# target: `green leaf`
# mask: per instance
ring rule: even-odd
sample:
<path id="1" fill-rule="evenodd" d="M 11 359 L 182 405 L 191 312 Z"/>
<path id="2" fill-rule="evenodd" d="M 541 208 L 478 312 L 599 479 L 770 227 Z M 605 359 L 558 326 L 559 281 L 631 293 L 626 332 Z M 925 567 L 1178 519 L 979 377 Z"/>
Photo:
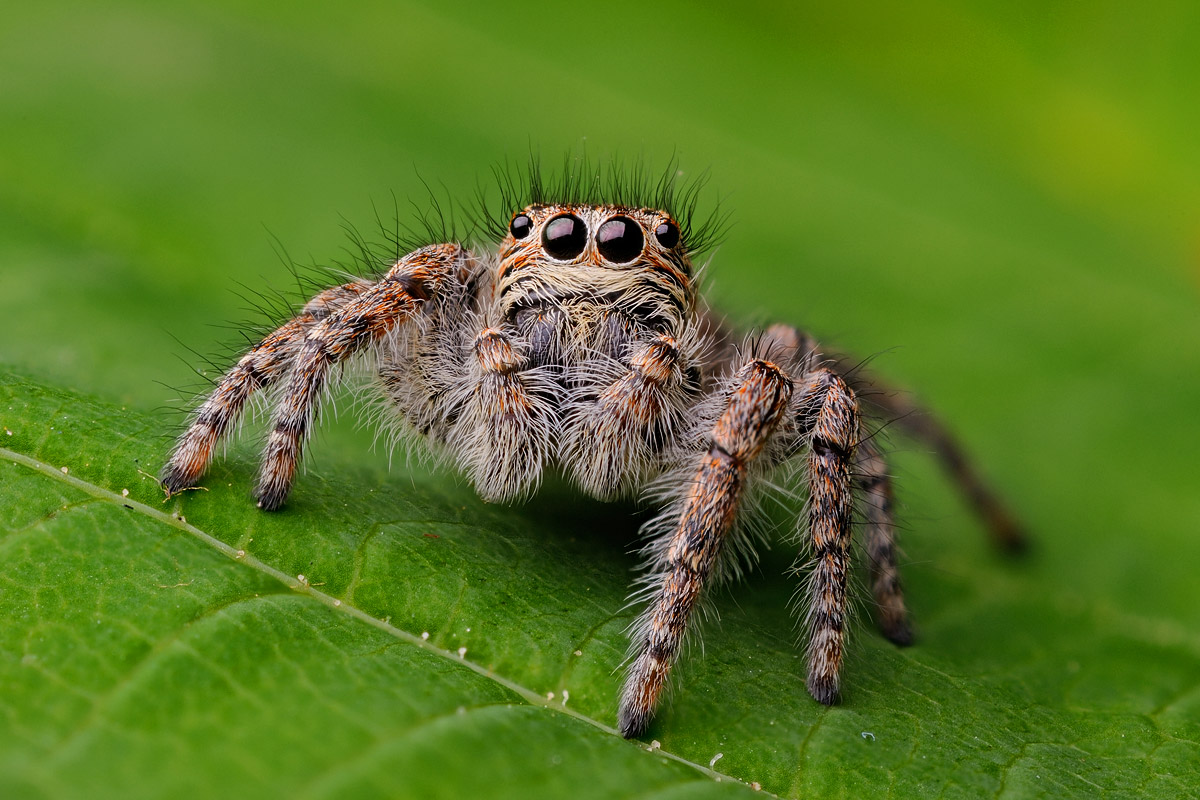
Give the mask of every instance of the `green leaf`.
<path id="1" fill-rule="evenodd" d="M 168 504 L 144 470 L 161 458 L 157 421 L 7 376 L 0 395 L 7 447 L 0 450 L 4 492 L 1 654 L 0 751 L 9 796 L 77 797 L 101 786 L 115 797 L 241 794 L 245 796 L 526 796 L 534 788 L 551 796 L 609 797 L 636 788 L 638 797 L 712 796 L 749 789 L 682 759 L 623 741 L 611 728 L 613 675 L 621 645 L 623 578 L 620 551 L 554 534 L 548 525 L 508 518 L 465 496 L 421 486 L 372 485 L 376 479 L 310 481 L 286 513 L 266 515 L 245 500 L 244 470 L 215 470 L 207 490 Z"/>
<path id="2" fill-rule="evenodd" d="M 1197 639 L 1164 622 L 1154 623 L 1031 589 L 1019 566 L 984 565 L 976 577 L 916 581 L 925 645 L 900 652 L 864 630 L 847 670 L 848 703 L 828 710 L 808 698 L 787 612 L 786 562 L 770 558 L 766 574 L 720 602 L 721 622 L 686 664 L 680 688 L 652 731 L 663 747 L 655 754 L 618 738 L 612 729 L 628 613 L 623 612 L 633 519 L 572 503 L 552 487 L 547 508 L 500 509 L 416 473 L 380 474 L 341 463 L 302 480 L 286 512 L 266 515 L 247 498 L 252 463 L 240 451 L 213 471 L 202 490 L 166 502 L 145 467 L 158 467 L 166 448 L 157 420 L 9 376 L 0 390 L 6 445 L 0 454 L 6 496 L 0 614 L 4 619 L 0 751 L 12 791 L 64 798 L 103 784 L 116 796 L 171 796 L 187 792 L 291 795 L 520 796 L 535 789 L 549 796 L 686 795 L 746 789 L 721 774 L 788 796 L 868 793 L 884 785 L 903 797 L 955 789 L 966 794 L 1077 794 L 1092 783 L 1128 793 L 1179 794 L 1196 779 Z"/>

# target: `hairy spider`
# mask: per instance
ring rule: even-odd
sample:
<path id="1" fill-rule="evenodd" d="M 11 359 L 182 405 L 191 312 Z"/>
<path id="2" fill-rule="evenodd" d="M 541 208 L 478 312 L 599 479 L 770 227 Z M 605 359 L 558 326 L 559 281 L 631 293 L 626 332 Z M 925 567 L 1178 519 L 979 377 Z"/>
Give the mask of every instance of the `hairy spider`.
<path id="1" fill-rule="evenodd" d="M 808 692 L 822 704 L 837 703 L 847 621 L 852 529 L 857 502 L 878 622 L 887 639 L 904 646 L 912 637 L 898 576 L 890 478 L 879 447 L 862 422 L 863 407 L 931 445 L 1002 545 L 1019 546 L 1021 533 L 940 425 L 893 391 L 867 392 L 847 359 L 823 354 L 813 338 L 788 325 L 773 325 L 755 337 L 738 337 L 701 306 L 693 262 L 707 231 L 691 224 L 695 187 L 678 192 L 671 174 L 654 185 L 642 179 L 605 188 L 576 170 L 550 191 L 532 169 L 522 197 L 509 190 L 497 248 L 470 247 L 452 240 L 397 253 L 379 279 L 357 279 L 322 291 L 239 359 L 195 412 L 160 476 L 168 494 L 195 485 L 254 392 L 273 388 L 275 408 L 255 492 L 261 509 L 278 510 L 288 497 L 304 445 L 331 377 L 354 358 L 373 354 L 372 382 L 407 431 L 417 434 L 464 472 L 487 501 L 510 501 L 534 492 L 545 469 L 558 468 L 588 494 L 602 499 L 642 491 L 661 502 L 663 511 L 646 526 L 648 570 L 641 582 L 647 607 L 632 630 L 630 660 L 619 710 L 619 730 L 626 738 L 641 735 L 648 727 L 703 595 L 722 575 L 734 574 L 755 543 L 745 532 L 753 490 L 782 465 L 793 464 L 809 494 L 803 520 Z"/>

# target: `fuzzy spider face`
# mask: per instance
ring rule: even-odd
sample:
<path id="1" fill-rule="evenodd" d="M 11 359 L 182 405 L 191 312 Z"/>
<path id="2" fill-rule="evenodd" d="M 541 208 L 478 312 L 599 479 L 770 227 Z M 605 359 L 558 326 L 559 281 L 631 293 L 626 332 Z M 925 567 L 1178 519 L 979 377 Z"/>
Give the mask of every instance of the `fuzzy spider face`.
<path id="1" fill-rule="evenodd" d="M 531 204 L 514 215 L 500 245 L 497 272 L 497 287 L 503 319 L 533 335 L 538 320 L 550 320 L 557 329 L 564 325 L 573 340 L 587 346 L 602 346 L 613 325 L 652 330 L 677 335 L 694 312 L 696 301 L 692 265 L 678 223 L 662 210 L 610 205 L 562 204 Z"/>

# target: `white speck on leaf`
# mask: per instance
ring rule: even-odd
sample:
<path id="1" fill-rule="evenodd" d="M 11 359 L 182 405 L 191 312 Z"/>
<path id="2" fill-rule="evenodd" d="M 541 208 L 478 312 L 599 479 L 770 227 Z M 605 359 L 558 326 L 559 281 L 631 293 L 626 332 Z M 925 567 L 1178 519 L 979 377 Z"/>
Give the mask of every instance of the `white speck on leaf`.
<path id="1" fill-rule="evenodd" d="M 467 652 L 467 647 L 460 647 L 457 651 L 458 655 L 460 659 L 464 659 Z"/>
<path id="2" fill-rule="evenodd" d="M 424 641 L 428 640 L 430 635 L 429 632 L 425 631 L 424 633 L 423 631 L 420 638 Z"/>
<path id="3" fill-rule="evenodd" d="M 869 738 L 872 742 L 876 740 L 874 733 L 866 731 L 861 732 L 861 736 L 864 740 Z"/>
<path id="4" fill-rule="evenodd" d="M 709 763 L 709 767 L 712 768 L 715 766 L 716 762 L 723 758 L 723 753 L 719 752 L 711 759 Z"/>
<path id="5" fill-rule="evenodd" d="M 130 494 L 128 489 L 124 488 L 121 493 L 123 498 L 127 498 Z"/>
<path id="6" fill-rule="evenodd" d="M 65 466 L 61 468 L 61 472 L 64 474 L 68 474 L 69 472 L 69 468 Z"/>

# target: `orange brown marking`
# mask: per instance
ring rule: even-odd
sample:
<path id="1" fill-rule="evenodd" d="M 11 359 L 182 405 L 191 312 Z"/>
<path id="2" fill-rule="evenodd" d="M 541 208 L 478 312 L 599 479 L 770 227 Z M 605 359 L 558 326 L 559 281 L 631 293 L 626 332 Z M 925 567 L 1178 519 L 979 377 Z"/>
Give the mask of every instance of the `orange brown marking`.
<path id="1" fill-rule="evenodd" d="M 270 511 L 281 507 L 290 490 L 309 430 L 327 380 L 329 369 L 387 335 L 395 326 L 411 318 L 426 300 L 436 294 L 443 281 L 454 275 L 464 253 L 459 246 L 447 244 L 422 248 L 400 259 L 383 278 L 309 330 L 296 356 L 288 388 L 282 395 L 263 454 L 258 484 L 255 492 L 260 507 Z"/>
<path id="2" fill-rule="evenodd" d="M 195 485 L 205 473 L 217 444 L 233 427 L 253 393 L 269 386 L 285 374 L 306 334 L 317 322 L 365 291 L 372 284 L 362 281 L 331 288 L 320 293 L 306 304 L 299 315 L 269 334 L 221 378 L 213 392 L 195 412 L 193 422 L 179 440 L 161 475 L 162 485 L 169 495 Z"/>
<path id="3" fill-rule="evenodd" d="M 774 364 L 756 359 L 738 371 L 737 385 L 714 427 L 709 451 L 700 457 L 676 528 L 668 546 L 662 582 L 648 612 L 642 640 L 636 644 L 636 657 L 628 673 L 619 713 L 619 731 L 627 738 L 639 735 L 646 729 L 660 698 L 672 663 L 676 658 L 696 604 L 720 554 L 726 535 L 734 523 L 750 463 L 762 450 L 787 407 L 792 393 L 792 384 Z"/>
<path id="4" fill-rule="evenodd" d="M 823 369 L 808 374 L 800 391 L 800 408 L 805 410 L 801 426 L 810 431 L 807 464 L 810 490 L 808 528 L 815 560 L 810 583 L 807 623 L 809 636 L 807 688 L 814 698 L 825 704 L 837 703 L 840 695 L 839 675 L 843 661 L 847 603 L 846 596 L 850 559 L 852 509 L 851 470 L 859 436 L 857 401 L 846 383 L 831 371 Z"/>

